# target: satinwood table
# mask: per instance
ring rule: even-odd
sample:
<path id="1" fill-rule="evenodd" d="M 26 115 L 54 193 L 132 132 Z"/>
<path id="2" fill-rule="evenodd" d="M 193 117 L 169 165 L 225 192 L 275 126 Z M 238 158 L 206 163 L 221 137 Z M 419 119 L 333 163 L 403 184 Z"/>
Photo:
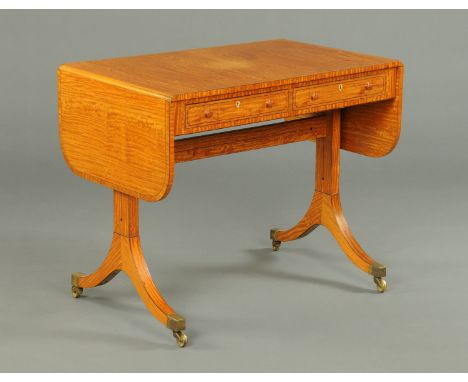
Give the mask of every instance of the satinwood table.
<path id="1" fill-rule="evenodd" d="M 381 157 L 391 152 L 399 138 L 401 123 L 403 64 L 398 60 L 380 57 L 287 40 L 273 40 L 209 48 L 63 64 L 58 69 L 59 130 L 62 151 L 67 164 L 76 175 L 113 189 L 114 205 L 114 225 L 112 242 L 107 256 L 97 270 L 92 274 L 72 273 L 72 296 L 79 297 L 85 288 L 91 288 L 108 282 L 121 271 L 126 272 L 150 312 L 173 333 L 178 345 L 182 347 L 187 343 L 185 319 L 174 311 L 160 294 L 149 273 L 140 245 L 138 207 L 139 199 L 155 203 L 170 193 L 176 163 L 196 160 L 307 140 L 316 142 L 315 191 L 309 208 L 302 219 L 290 229 L 271 229 L 270 234 L 273 250 L 278 250 L 281 243 L 303 237 L 321 224 L 329 229 L 346 255 L 358 268 L 371 275 L 380 293 L 385 290 L 386 268 L 366 254 L 352 234 L 342 212 L 339 189 L 340 149 L 372 157 Z M 232 127 L 273 120 L 277 123 L 237 129 Z M 231 128 L 217 133 L 212 131 Z"/>

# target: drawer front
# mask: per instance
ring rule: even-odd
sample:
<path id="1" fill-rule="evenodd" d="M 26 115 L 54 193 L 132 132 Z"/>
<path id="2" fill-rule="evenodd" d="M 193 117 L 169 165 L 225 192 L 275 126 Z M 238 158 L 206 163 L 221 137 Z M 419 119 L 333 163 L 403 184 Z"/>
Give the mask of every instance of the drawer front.
<path id="1" fill-rule="evenodd" d="M 386 74 L 379 74 L 381 75 L 367 76 L 362 78 L 345 80 L 303 87 L 294 89 L 294 109 L 300 109 L 317 107 L 339 102 L 361 99 L 368 97 L 373 97 L 386 94 Z"/>
<path id="2" fill-rule="evenodd" d="M 187 126 L 193 126 L 213 124 L 224 122 L 253 118 L 270 114 L 286 113 L 288 110 L 288 90 L 273 92 L 235 98 L 231 98 L 227 100 L 215 101 L 190 105 L 187 106 Z"/>

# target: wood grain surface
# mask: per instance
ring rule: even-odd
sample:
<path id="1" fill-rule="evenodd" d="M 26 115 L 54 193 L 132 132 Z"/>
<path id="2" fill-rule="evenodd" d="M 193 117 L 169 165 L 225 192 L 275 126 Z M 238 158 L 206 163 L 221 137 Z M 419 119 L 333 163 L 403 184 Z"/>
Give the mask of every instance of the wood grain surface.
<path id="1" fill-rule="evenodd" d="M 172 132 L 169 128 L 169 104 L 166 100 L 133 89 L 95 80 L 74 72 L 63 66 L 58 72 L 59 92 L 59 126 L 61 147 L 65 160 L 74 173 L 84 178 L 148 201 L 160 200 L 169 192 L 173 174 L 173 164 L 171 158 L 173 147 L 173 139 Z"/>
<path id="2" fill-rule="evenodd" d="M 198 98 L 212 95 L 229 94 L 235 92 L 294 83 L 298 83 L 341 75 L 359 73 L 400 66 L 400 62 L 397 60 L 288 40 L 273 40 L 164 53 L 143 55 L 84 62 L 70 63 L 69 66 L 118 81 L 132 84 L 141 88 L 156 92 L 162 96 L 176 100 Z"/>

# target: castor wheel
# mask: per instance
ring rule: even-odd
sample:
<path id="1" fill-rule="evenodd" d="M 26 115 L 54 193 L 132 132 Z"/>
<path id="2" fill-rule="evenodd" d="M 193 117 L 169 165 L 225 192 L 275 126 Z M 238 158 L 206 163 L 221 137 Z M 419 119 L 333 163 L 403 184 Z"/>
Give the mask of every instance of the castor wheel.
<path id="1" fill-rule="evenodd" d="M 176 340 L 177 345 L 182 348 L 185 347 L 188 341 L 188 338 L 186 334 L 182 331 L 173 331 L 173 335 Z"/>
<path id="2" fill-rule="evenodd" d="M 374 277 L 374 283 L 376 284 L 377 288 L 377 290 L 381 293 L 385 292 L 386 288 L 387 288 L 387 284 L 385 280 L 381 277 Z"/>
<path id="3" fill-rule="evenodd" d="M 73 298 L 79 298 L 81 295 L 84 289 L 76 286 L 72 286 L 71 290 Z"/>
<path id="4" fill-rule="evenodd" d="M 281 243 L 281 241 L 276 240 L 272 240 L 272 247 L 273 251 L 278 251 L 280 247 Z"/>

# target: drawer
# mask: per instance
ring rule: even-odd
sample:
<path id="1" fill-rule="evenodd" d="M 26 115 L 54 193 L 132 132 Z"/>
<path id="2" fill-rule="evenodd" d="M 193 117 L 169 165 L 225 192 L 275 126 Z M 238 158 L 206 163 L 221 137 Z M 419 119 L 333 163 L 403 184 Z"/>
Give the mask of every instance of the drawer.
<path id="1" fill-rule="evenodd" d="M 386 94 L 386 73 L 382 74 L 338 81 L 297 88 L 294 91 L 294 109 L 312 108 L 316 106 L 323 106 L 329 104 L 345 101 L 364 99 L 368 97 L 382 96 Z"/>
<path id="2" fill-rule="evenodd" d="M 253 118 L 271 114 L 286 113 L 288 110 L 288 90 L 271 92 L 248 96 L 232 98 L 226 100 L 206 102 L 187 106 L 187 126 L 194 126 L 210 124 L 215 124 L 225 122 Z"/>

